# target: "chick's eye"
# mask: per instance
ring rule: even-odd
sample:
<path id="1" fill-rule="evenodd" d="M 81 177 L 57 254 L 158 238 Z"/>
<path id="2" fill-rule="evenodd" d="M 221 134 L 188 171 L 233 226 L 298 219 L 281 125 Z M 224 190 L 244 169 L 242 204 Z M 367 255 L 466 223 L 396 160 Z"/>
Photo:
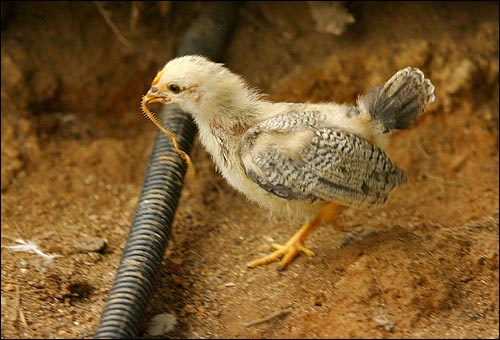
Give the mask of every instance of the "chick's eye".
<path id="1" fill-rule="evenodd" d="M 181 90 L 179 86 L 175 84 L 170 84 L 169 86 L 168 84 L 168 88 L 172 93 L 176 94 L 180 92 Z"/>

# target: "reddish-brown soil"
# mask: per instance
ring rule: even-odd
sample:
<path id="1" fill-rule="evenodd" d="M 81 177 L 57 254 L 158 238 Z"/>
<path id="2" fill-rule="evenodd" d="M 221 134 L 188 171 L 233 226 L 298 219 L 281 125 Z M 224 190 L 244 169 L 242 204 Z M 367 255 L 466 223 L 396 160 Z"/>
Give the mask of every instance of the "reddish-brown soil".
<path id="1" fill-rule="evenodd" d="M 344 210 L 339 219 L 346 232 L 322 225 L 306 242 L 316 257 L 301 256 L 284 271 L 278 272 L 276 263 L 250 270 L 244 264 L 270 251 L 269 240 L 284 242 L 299 226 L 291 221 L 274 218 L 230 188 L 214 170 L 213 163 L 197 141 L 191 154 L 199 175 L 185 184 L 173 228 L 174 240 L 169 246 L 145 322 L 161 312 L 175 315 L 179 323 L 165 338 L 193 338 L 499 338 L 498 237 L 499 115 L 498 2 L 348 2 L 346 6 L 356 19 L 340 36 L 317 32 L 306 2 L 249 2 L 240 11 L 240 19 L 222 60 L 273 100 L 354 102 L 359 94 L 408 65 L 421 68 L 436 86 L 436 100 L 411 130 L 397 132 L 388 151 L 395 163 L 409 174 L 409 182 L 396 190 L 384 207 L 370 210 Z M 159 68 L 173 56 L 187 26 L 208 3 L 103 3 L 110 17 L 130 45 L 122 43 L 92 2 L 26 3 L 2 3 L 1 221 L 2 241 L 1 282 L 1 338 L 92 338 L 120 259 L 138 199 L 156 128 L 139 113 L 139 102 Z M 17 238 L 35 242 L 43 252 L 61 255 L 46 265 L 39 255 L 9 250 Z M 108 241 L 106 250 L 99 252 L 84 243 L 90 237 Z M 286 314 L 252 326 L 245 324 L 281 311 Z"/>

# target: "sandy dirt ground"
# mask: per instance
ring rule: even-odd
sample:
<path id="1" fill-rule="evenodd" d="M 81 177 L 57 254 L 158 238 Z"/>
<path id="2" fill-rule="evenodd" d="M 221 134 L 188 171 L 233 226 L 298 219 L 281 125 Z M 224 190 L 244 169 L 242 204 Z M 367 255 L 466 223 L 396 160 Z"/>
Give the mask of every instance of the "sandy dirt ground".
<path id="1" fill-rule="evenodd" d="M 384 207 L 367 210 L 346 209 L 337 221 L 346 230 L 342 233 L 331 226 L 321 226 L 306 242 L 317 256 L 301 256 L 284 271 L 277 271 L 276 263 L 250 270 L 244 264 L 270 251 L 269 241 L 284 242 L 299 227 L 297 222 L 272 217 L 229 187 L 218 174 L 197 140 L 191 154 L 199 175 L 185 184 L 173 228 L 173 234 L 144 324 L 157 314 L 168 313 L 177 317 L 175 328 L 162 338 L 499 338 L 498 237 L 499 113 L 498 2 L 392 2 L 346 2 L 345 7 L 355 19 L 340 36 L 321 31 L 306 2 L 251 2 L 245 4 L 222 61 L 274 100 L 354 102 L 359 94 L 408 65 L 421 68 L 436 86 L 436 100 L 412 129 L 395 134 L 388 152 L 395 163 L 407 172 L 410 181 L 396 190 Z M 17 3 L 2 2 L 1 87 L 1 338 L 91 338 L 94 334 L 132 222 L 156 128 L 139 113 L 139 102 L 159 68 L 175 54 L 183 34 L 207 3 L 104 2 L 102 6 L 116 29 L 115 33 L 93 2 Z M 49 264 L 42 255 L 15 251 L 7 246 L 19 245 L 19 239 L 33 242 L 46 254 L 59 254 Z M 268 317 L 264 322 L 248 325 L 252 321 Z M 156 338 L 144 332 L 141 338 Z"/>

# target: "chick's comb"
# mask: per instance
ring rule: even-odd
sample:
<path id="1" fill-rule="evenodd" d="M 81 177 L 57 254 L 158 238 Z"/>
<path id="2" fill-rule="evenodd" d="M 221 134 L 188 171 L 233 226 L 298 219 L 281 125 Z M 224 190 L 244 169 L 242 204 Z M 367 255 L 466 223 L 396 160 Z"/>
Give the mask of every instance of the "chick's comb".
<path id="1" fill-rule="evenodd" d="M 159 71 L 153 80 L 152 85 L 154 85 L 158 84 L 159 80 L 160 80 L 162 75 L 164 71 L 162 70 L 160 71 Z"/>
<path id="2" fill-rule="evenodd" d="M 149 102 L 148 98 L 144 95 L 141 101 L 141 110 L 144 116 L 152 121 L 163 133 L 169 137 L 173 146 L 176 151 L 186 162 L 188 166 L 188 175 L 194 176 L 195 172 L 195 169 L 190 157 L 187 153 L 180 149 L 177 139 L 176 135 L 165 127 L 160 120 L 157 115 L 149 110 L 147 106 Z"/>

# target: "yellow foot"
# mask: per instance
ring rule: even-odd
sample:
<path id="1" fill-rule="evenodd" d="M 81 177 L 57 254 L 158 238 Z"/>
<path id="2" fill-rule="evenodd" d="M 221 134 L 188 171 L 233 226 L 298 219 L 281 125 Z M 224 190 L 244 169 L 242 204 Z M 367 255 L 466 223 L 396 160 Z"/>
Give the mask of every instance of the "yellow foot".
<path id="1" fill-rule="evenodd" d="M 283 257 L 279 263 L 279 269 L 281 270 L 285 269 L 288 264 L 292 262 L 299 253 L 302 252 L 309 256 L 314 256 L 313 252 L 305 247 L 304 243 L 307 237 L 321 221 L 330 222 L 334 220 L 342 207 L 332 203 L 327 203 L 322 207 L 318 216 L 310 222 L 303 225 L 292 237 L 285 245 L 272 244 L 272 247 L 277 250 L 270 254 L 247 264 L 248 267 L 254 267 L 267 264 L 276 261 L 280 258 Z"/>
<path id="2" fill-rule="evenodd" d="M 270 254 L 247 264 L 248 267 L 254 267 L 267 264 L 276 261 L 280 258 L 283 257 L 279 263 L 279 269 L 281 270 L 285 269 L 287 265 L 293 261 L 298 254 L 302 252 L 309 256 L 314 256 L 314 252 L 305 247 L 304 244 L 305 239 L 308 235 L 320 221 L 316 219 L 300 228 L 298 232 L 284 245 L 273 243 L 272 246 L 276 250 Z"/>
<path id="3" fill-rule="evenodd" d="M 309 256 L 314 256 L 314 252 L 304 246 L 304 245 L 297 242 L 293 243 L 289 241 L 285 245 L 281 245 L 273 243 L 272 247 L 277 250 L 268 255 L 259 259 L 253 261 L 247 264 L 250 267 L 254 267 L 267 264 L 276 261 L 283 256 L 282 260 L 279 263 L 279 269 L 285 269 L 288 264 L 292 262 L 301 251 Z"/>

